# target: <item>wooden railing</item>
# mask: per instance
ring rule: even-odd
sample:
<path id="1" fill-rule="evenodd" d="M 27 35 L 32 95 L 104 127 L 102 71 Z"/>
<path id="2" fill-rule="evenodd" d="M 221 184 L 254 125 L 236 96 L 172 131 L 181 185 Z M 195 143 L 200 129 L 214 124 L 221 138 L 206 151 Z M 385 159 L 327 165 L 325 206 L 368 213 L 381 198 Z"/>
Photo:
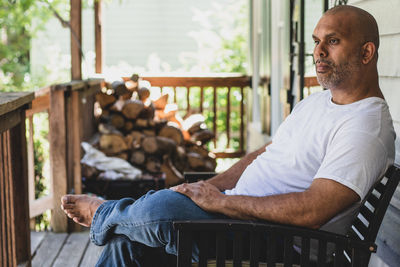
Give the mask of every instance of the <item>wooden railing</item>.
<path id="1" fill-rule="evenodd" d="M 35 93 L 35 98 L 30 109 L 26 110 L 26 116 L 28 120 L 28 157 L 29 210 L 30 218 L 35 217 L 50 209 L 52 210 L 51 223 L 52 229 L 57 232 L 66 232 L 68 229 L 67 219 L 65 215 L 59 208 L 61 196 L 70 192 L 81 193 L 81 177 L 80 164 L 81 152 L 80 145 L 81 141 L 88 140 L 95 132 L 94 108 L 95 94 L 100 91 L 102 80 L 96 79 L 82 81 L 73 81 L 68 83 L 55 85 L 43 88 Z M 42 112 L 48 112 L 50 154 L 50 184 L 51 186 L 49 195 L 35 199 L 34 150 L 33 115 Z"/>
<path id="2" fill-rule="evenodd" d="M 214 141 L 214 152 L 218 158 L 236 158 L 245 155 L 245 131 L 246 127 L 245 108 L 245 90 L 251 87 L 251 77 L 245 76 L 232 75 L 230 76 L 202 77 L 172 76 L 165 77 L 145 76 L 141 78 L 150 82 L 152 87 L 160 87 L 162 92 L 167 88 L 173 88 L 173 102 L 178 104 L 179 110 L 184 111 L 189 114 L 194 113 L 204 113 L 208 110 L 211 117 L 212 130 L 215 136 Z M 216 144 L 218 137 L 222 134 L 226 134 L 226 147 L 221 151 L 216 149 Z M 222 132 L 218 132 L 218 114 L 225 111 L 224 126 L 225 130 Z M 224 97 L 226 104 L 222 107 L 218 98 L 218 90 L 225 90 L 226 94 Z M 232 104 L 232 93 L 235 89 L 236 98 L 240 100 L 238 110 Z M 210 103 L 205 100 L 205 90 L 209 90 L 208 88 L 212 89 L 212 99 Z M 232 120 L 239 121 L 239 130 L 236 132 L 232 131 Z M 177 96 L 180 90 L 184 90 L 185 98 L 184 103 L 180 102 Z M 232 137 L 237 137 L 239 144 L 237 149 L 232 148 Z M 199 93 L 198 98 L 193 99 L 192 95 L 194 91 L 199 89 Z M 237 112 L 238 118 L 232 118 L 232 112 Z M 130 78 L 123 77 L 126 80 Z"/>
<path id="3" fill-rule="evenodd" d="M 33 93 L 23 93 L 0 93 L 0 266 L 14 266 L 30 261 L 30 237 L 29 224 L 27 171 L 26 150 L 25 127 L 25 114 L 24 110 L 29 106 L 33 98 Z"/>
<path id="4" fill-rule="evenodd" d="M 310 77 L 304 77 L 304 86 L 303 93 L 304 97 L 306 97 L 316 91 L 323 90 L 323 89 L 319 83 L 318 82 L 317 77 L 313 76 L 308 76 Z"/>

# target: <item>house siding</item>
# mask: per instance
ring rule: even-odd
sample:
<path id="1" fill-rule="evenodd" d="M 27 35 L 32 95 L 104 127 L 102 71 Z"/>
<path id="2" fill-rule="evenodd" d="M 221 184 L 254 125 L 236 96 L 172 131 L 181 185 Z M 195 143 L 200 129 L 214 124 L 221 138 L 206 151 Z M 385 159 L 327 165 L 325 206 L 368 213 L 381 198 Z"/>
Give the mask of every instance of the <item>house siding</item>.
<path id="1" fill-rule="evenodd" d="M 400 165 L 400 73 L 400 20 L 398 14 L 400 14 L 400 0 L 366 0 L 362 1 L 349 1 L 348 4 L 359 7 L 371 13 L 377 21 L 380 32 L 380 42 L 378 66 L 378 70 L 380 78 L 380 86 L 388 104 L 392 116 L 397 137 L 395 145 L 396 147 L 396 163 Z M 400 185 L 396 191 L 385 216 L 380 230 L 378 234 L 377 242 L 378 246 L 377 256 L 371 260 L 370 266 L 399 266 L 400 258 Z"/>

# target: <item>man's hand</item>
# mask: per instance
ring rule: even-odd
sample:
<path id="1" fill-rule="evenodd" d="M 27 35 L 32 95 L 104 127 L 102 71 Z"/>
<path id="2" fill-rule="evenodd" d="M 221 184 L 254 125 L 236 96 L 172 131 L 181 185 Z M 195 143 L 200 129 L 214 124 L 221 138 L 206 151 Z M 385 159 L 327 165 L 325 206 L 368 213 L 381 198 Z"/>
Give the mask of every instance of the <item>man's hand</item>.
<path id="1" fill-rule="evenodd" d="M 226 196 L 220 192 L 218 188 L 211 184 L 203 181 L 199 181 L 199 182 L 188 184 L 187 183 L 175 186 L 170 188 L 172 190 L 178 192 L 187 196 L 200 207 L 205 210 L 209 212 L 220 212 L 222 208 L 222 203 Z"/>

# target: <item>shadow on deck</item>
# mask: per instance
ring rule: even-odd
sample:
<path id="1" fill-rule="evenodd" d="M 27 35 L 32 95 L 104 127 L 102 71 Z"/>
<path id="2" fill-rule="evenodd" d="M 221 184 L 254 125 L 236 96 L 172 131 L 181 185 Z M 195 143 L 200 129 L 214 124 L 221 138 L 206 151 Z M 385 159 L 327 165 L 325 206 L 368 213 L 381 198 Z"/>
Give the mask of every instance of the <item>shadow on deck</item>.
<path id="1" fill-rule="evenodd" d="M 88 230 L 83 232 L 78 232 L 69 234 L 65 233 L 39 232 L 31 232 L 31 243 L 32 263 L 32 267 L 63 266 L 76 267 L 80 266 L 85 267 L 95 266 L 103 248 L 95 245 L 89 241 L 89 234 Z"/>

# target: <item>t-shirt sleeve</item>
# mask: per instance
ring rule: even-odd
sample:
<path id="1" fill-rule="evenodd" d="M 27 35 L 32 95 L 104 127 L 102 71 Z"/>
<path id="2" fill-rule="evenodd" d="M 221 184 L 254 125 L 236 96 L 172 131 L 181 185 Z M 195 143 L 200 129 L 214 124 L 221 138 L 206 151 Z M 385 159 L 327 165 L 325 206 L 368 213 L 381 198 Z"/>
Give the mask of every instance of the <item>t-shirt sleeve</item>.
<path id="1" fill-rule="evenodd" d="M 383 144 L 377 137 L 364 132 L 348 131 L 336 135 L 328 146 L 324 159 L 314 178 L 325 178 L 334 180 L 348 187 L 354 191 L 363 199 L 377 179 L 381 177 L 387 167 L 388 156 Z"/>

